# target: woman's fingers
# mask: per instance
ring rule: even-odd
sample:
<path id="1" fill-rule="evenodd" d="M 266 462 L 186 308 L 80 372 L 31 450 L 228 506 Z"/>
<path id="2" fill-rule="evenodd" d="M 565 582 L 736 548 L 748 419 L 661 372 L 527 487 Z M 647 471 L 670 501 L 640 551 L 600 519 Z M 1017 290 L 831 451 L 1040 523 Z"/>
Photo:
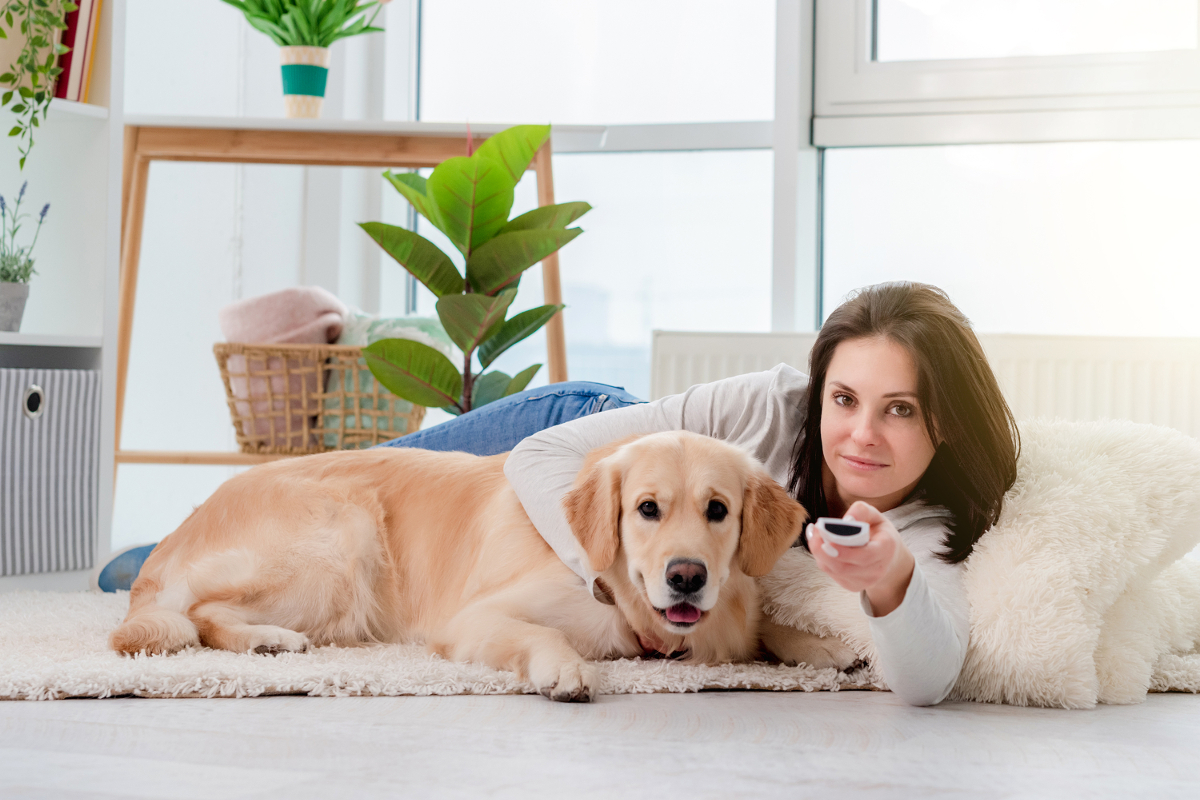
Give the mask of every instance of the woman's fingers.
<path id="1" fill-rule="evenodd" d="M 873 526 L 884 520 L 882 513 L 878 511 L 875 507 L 864 501 L 859 500 L 854 502 L 847 511 L 845 517 L 854 519 L 861 522 L 865 522 Z"/>
<path id="2" fill-rule="evenodd" d="M 843 560 L 849 552 L 858 548 L 839 547 L 824 540 L 819 530 L 810 524 L 805 531 L 810 550 L 819 568 L 845 589 L 852 591 L 859 591 L 860 578 L 854 574 L 858 569 L 857 565 L 845 563 Z"/>
<path id="3" fill-rule="evenodd" d="M 819 531 L 813 524 L 809 524 L 806 529 L 806 537 L 810 551 L 817 560 L 818 564 L 824 569 L 823 560 L 817 553 L 823 553 L 832 558 L 838 557 L 837 548 L 824 540 Z"/>

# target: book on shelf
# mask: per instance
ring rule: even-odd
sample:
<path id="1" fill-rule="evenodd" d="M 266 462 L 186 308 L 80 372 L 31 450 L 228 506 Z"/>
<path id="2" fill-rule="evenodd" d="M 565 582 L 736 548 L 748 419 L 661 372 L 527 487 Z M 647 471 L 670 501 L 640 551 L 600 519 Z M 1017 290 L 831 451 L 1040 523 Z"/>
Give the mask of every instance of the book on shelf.
<path id="1" fill-rule="evenodd" d="M 60 57 L 59 65 L 62 69 L 55 88 L 55 97 L 78 102 L 87 102 L 95 47 L 98 30 L 102 0 L 74 0 L 78 6 L 77 10 L 68 13 L 65 18 L 67 28 L 62 33 L 62 44 L 72 49 Z"/>

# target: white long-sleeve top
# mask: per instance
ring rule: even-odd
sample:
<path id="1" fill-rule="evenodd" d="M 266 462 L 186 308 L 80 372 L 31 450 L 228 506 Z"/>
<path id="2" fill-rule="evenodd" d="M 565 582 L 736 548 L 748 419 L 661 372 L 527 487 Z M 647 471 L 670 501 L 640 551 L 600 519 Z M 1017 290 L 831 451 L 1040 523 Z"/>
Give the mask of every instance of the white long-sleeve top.
<path id="1" fill-rule="evenodd" d="M 682 393 L 646 403 L 598 413 L 546 429 L 522 441 L 506 460 L 505 473 L 534 525 L 567 566 L 583 578 L 582 588 L 590 592 L 596 576 L 569 526 L 562 504 L 590 450 L 630 435 L 681 429 L 720 439 L 744 449 L 764 464 L 769 474 L 783 486 L 787 483 L 793 447 L 803 426 L 809 381 L 806 375 L 782 363 L 771 370 L 694 386 Z M 949 511 L 914 501 L 885 513 L 915 558 L 914 572 L 901 605 L 885 616 L 874 616 L 864 591 L 860 597 L 880 659 L 879 668 L 890 689 L 912 704 L 929 705 L 942 701 L 955 684 L 965 658 L 968 638 L 968 618 L 960 565 L 946 564 L 934 555 L 942 546 Z"/>

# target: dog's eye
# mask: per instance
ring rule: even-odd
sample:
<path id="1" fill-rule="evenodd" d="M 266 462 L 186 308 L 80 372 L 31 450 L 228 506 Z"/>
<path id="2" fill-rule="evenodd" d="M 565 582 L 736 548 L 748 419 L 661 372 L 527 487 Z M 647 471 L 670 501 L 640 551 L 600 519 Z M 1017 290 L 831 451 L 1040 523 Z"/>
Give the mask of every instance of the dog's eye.
<path id="1" fill-rule="evenodd" d="M 659 517 L 659 509 L 656 503 L 652 501 L 646 501 L 639 505 L 638 510 L 646 519 L 657 520 Z"/>
<path id="2" fill-rule="evenodd" d="M 714 522 L 720 522 L 724 520 L 728 513 L 727 507 L 719 501 L 711 500 L 708 505 L 706 515 L 708 520 Z"/>

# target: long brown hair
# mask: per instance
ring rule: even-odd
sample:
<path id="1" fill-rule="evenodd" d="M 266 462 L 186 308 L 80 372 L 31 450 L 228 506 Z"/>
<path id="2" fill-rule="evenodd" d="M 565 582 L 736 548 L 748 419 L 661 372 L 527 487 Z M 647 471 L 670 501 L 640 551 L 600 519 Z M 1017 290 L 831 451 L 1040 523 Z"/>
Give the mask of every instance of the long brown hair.
<path id="1" fill-rule="evenodd" d="M 1015 421 L 967 318 L 953 305 L 944 291 L 929 285 L 910 282 L 892 282 L 862 288 L 829 315 L 819 333 L 809 358 L 809 385 L 805 422 L 794 446 L 794 461 L 787 489 L 815 516 L 829 515 L 822 478 L 823 450 L 821 436 L 822 398 L 827 371 L 836 348 L 842 341 L 882 336 L 906 348 L 918 372 L 917 394 L 925 428 L 932 441 L 942 440 L 912 496 L 949 509 L 953 516 L 940 558 L 952 564 L 966 560 L 979 537 L 999 519 L 1004 495 L 1015 481 L 1020 441 Z"/>

